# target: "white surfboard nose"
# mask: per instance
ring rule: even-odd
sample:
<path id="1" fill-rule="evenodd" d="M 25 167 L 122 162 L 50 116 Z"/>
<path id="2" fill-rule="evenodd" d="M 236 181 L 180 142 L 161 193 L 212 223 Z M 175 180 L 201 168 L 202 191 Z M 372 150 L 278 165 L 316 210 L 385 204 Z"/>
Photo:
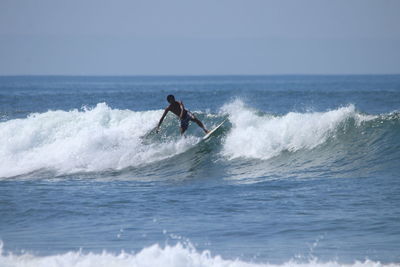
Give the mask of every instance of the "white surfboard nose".
<path id="1" fill-rule="evenodd" d="M 227 119 L 225 119 L 225 120 L 220 123 L 220 124 L 210 131 L 204 136 L 202 140 L 206 140 L 207 139 L 219 128 L 224 124 Z"/>

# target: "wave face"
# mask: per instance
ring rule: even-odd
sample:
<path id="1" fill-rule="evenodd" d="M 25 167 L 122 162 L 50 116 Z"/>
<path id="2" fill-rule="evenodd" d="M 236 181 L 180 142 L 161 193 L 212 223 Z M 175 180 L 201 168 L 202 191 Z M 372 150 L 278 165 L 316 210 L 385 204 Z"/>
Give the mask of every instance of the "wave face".
<path id="1" fill-rule="evenodd" d="M 228 114 L 232 127 L 226 137 L 222 151 L 222 155 L 226 158 L 233 161 L 247 160 L 247 167 L 237 163 L 231 174 L 243 177 L 265 177 L 278 175 L 285 177 L 294 175 L 298 177 L 312 173 L 320 177 L 342 176 L 341 177 L 367 176 L 371 173 L 376 172 L 395 174 L 398 170 L 397 162 L 400 157 L 400 115 L 396 112 L 378 115 L 369 115 L 358 112 L 353 104 L 325 112 L 310 112 L 300 113 L 292 112 L 280 116 L 263 113 L 246 107 L 242 101 L 237 100 L 229 104 L 223 106 L 222 110 Z"/>
<path id="2" fill-rule="evenodd" d="M 196 154 L 187 151 L 199 144 L 201 132 L 196 125 L 190 127 L 186 138 L 179 138 L 178 121 L 171 114 L 164 122 L 161 135 L 151 133 L 162 114 L 161 110 L 135 112 L 136 111 L 112 109 L 103 102 L 92 109 L 65 111 L 52 111 L 32 114 L 24 119 L 15 119 L 0 123 L 0 138 L 5 141 L 0 151 L 0 177 L 12 177 L 38 171 L 52 171 L 58 174 L 113 171 L 117 171 L 132 167 L 138 168 L 179 155 L 195 160 Z M 332 164 L 342 157 L 350 161 L 362 159 L 369 164 L 384 159 L 389 163 L 399 157 L 400 124 L 398 113 L 379 115 L 368 115 L 360 113 L 352 105 L 325 112 L 290 113 L 283 115 L 272 115 L 248 108 L 240 99 L 223 105 L 218 115 L 200 113 L 201 118 L 210 128 L 227 117 L 229 120 L 216 135 L 215 139 L 220 142 L 210 142 L 208 150 L 201 150 L 201 154 L 213 154 L 227 163 L 229 169 L 229 161 L 238 160 L 255 159 L 265 161 L 287 154 L 292 155 L 291 161 L 304 157 L 302 163 L 311 161 L 320 164 Z"/>
<path id="3" fill-rule="evenodd" d="M 378 262 L 367 260 L 363 262 L 357 261 L 350 264 L 341 264 L 334 261 L 324 263 L 319 261 L 315 258 L 306 262 L 300 262 L 292 260 L 282 264 L 257 263 L 238 260 L 227 260 L 218 255 L 213 257 L 209 251 L 198 252 L 191 246 L 186 246 L 179 243 L 174 246 L 166 246 L 163 248 L 157 244 L 143 249 L 137 253 L 130 253 L 122 252 L 119 254 L 115 254 L 104 251 L 98 254 L 94 253 L 70 252 L 63 254 L 48 256 L 37 256 L 27 253 L 20 255 L 9 254 L 5 255 L 0 248 L 0 265 L 4 267 L 17 267 L 22 266 L 26 267 L 51 266 L 55 267 L 67 266 L 72 267 L 76 266 L 95 267 L 107 267 L 111 266 L 120 267 L 128 266 L 133 267 L 157 266 L 172 267 L 177 267 L 181 266 L 190 267 L 266 267 L 280 266 L 284 267 L 289 266 L 309 267 L 313 266 L 328 267 L 344 266 L 353 267 L 370 267 L 385 266 L 389 267 L 400 266 L 397 264 L 383 264 Z"/>
<path id="4" fill-rule="evenodd" d="M 5 141 L 0 151 L 0 177 L 11 177 L 39 170 L 51 170 L 61 174 L 80 172 L 89 172 L 110 170 L 119 170 L 131 166 L 137 166 L 147 163 L 164 159 L 183 152 L 198 139 L 192 138 L 180 139 L 176 141 L 171 140 L 160 143 L 154 143 L 144 144 L 141 137 L 154 128 L 162 113 L 161 111 L 136 112 L 128 110 L 114 110 L 102 103 L 92 109 L 65 111 L 50 111 L 39 114 L 31 114 L 27 119 L 16 119 L 0 123 L 0 138 Z"/>

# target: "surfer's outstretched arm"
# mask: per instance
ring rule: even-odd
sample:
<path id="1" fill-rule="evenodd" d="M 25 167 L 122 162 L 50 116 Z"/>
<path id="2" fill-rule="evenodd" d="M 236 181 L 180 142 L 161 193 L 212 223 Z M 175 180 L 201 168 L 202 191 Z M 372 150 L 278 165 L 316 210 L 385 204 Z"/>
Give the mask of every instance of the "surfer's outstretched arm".
<path id="1" fill-rule="evenodd" d="M 169 110 L 169 107 L 167 107 L 164 111 L 164 112 L 156 128 L 156 131 L 158 134 L 159 130 L 159 129 L 163 121 Z"/>

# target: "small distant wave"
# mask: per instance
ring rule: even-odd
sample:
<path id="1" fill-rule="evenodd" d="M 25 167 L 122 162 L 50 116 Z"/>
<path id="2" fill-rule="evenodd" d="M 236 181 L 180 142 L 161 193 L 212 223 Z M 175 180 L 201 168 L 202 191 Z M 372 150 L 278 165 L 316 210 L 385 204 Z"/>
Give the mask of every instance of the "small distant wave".
<path id="1" fill-rule="evenodd" d="M 325 262 L 320 262 L 316 259 L 309 260 L 308 262 L 298 262 L 292 260 L 282 264 L 256 263 L 243 261 L 238 259 L 234 260 L 227 260 L 218 255 L 214 256 L 208 250 L 201 252 L 197 251 L 191 246 L 186 246 L 179 243 L 174 246 L 169 246 L 161 247 L 157 244 L 147 247 L 136 253 L 129 253 L 123 252 L 115 254 L 105 251 L 98 253 L 66 252 L 67 253 L 48 256 L 36 256 L 32 254 L 26 253 L 18 255 L 10 253 L 4 253 L 0 247 L 0 266 L 5 267 L 17 267 L 21 266 L 28 267 L 66 266 L 70 267 L 79 266 L 83 266 L 88 267 L 93 266 L 97 267 L 122 266 L 120 267 L 128 266 L 132 267 L 151 266 L 176 267 L 180 266 L 195 267 L 272 267 L 283 267 L 290 266 L 309 267 L 313 266 L 328 267 L 344 266 L 353 267 L 370 267 L 385 266 L 389 267 L 400 266 L 398 263 L 384 264 L 374 261 L 367 260 L 363 261 L 357 261 L 351 264 L 342 264 L 335 261 Z"/>

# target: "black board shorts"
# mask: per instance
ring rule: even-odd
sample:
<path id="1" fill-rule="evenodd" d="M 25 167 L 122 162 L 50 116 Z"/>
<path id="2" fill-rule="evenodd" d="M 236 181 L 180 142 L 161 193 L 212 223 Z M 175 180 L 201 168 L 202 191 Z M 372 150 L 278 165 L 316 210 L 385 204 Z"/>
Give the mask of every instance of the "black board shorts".
<path id="1" fill-rule="evenodd" d="M 184 129 L 188 128 L 189 124 L 189 121 L 193 120 L 195 118 L 193 114 L 188 111 L 186 113 L 180 121 L 180 127 Z"/>

